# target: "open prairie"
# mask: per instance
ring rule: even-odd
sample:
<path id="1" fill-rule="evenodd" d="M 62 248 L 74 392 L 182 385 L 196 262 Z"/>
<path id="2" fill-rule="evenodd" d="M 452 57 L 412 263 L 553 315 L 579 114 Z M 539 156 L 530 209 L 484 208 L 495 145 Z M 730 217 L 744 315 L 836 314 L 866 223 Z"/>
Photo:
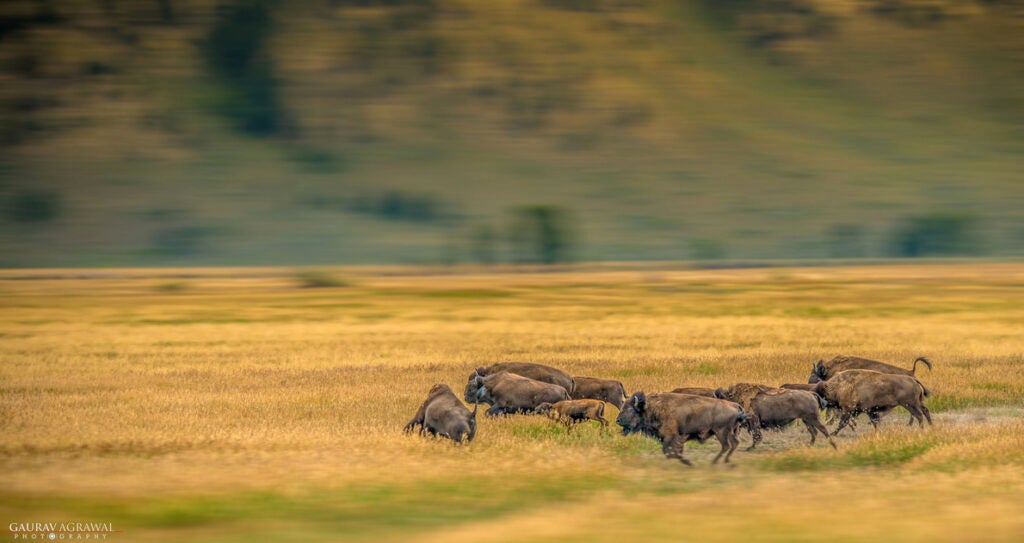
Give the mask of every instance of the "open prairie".
<path id="1" fill-rule="evenodd" d="M 715 270 L 588 268 L 549 273 L 513 270 L 420 275 L 401 269 L 336 269 L 305 272 L 277 269 L 66 271 L 0 271 L 0 518 L 4 523 L 107 522 L 116 530 L 109 541 L 609 541 L 1022 541 L 1024 531 L 1024 263 Z M 592 422 L 570 433 L 543 417 L 480 418 L 476 440 L 463 447 L 400 432 L 434 383 L 448 383 L 460 394 L 473 368 L 500 360 L 535 360 L 573 373 L 619 379 L 629 391 L 659 392 L 682 386 L 721 386 L 740 381 L 768 383 L 806 382 L 814 361 L 852 353 L 908 367 L 917 355 L 931 358 L 935 370 L 918 368 L 918 376 L 930 389 L 934 427 L 908 429 L 906 412 L 898 408 L 875 433 L 863 417 L 856 431 L 839 435 L 837 452 L 821 440 L 812 447 L 802 426 L 766 433 L 764 443 L 750 453 L 745 432 L 730 465 L 710 465 L 718 444 L 686 444 L 692 468 L 664 458 L 655 440 L 602 432 Z"/>

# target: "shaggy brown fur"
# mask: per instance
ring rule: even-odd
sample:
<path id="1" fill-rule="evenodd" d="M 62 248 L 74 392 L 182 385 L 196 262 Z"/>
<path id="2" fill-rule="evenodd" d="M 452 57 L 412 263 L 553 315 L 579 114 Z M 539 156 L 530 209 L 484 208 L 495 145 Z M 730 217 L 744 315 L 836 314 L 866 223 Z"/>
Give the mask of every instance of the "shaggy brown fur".
<path id="1" fill-rule="evenodd" d="M 469 379 L 471 380 L 478 375 L 483 377 L 504 371 L 535 380 L 560 386 L 571 394 L 575 388 L 575 381 L 569 374 L 556 368 L 540 364 L 523 362 L 501 362 L 485 367 L 477 368 Z"/>
<path id="2" fill-rule="evenodd" d="M 724 454 L 726 464 L 740 442 L 736 436 L 739 426 L 747 419 L 742 407 L 734 403 L 722 400 L 686 394 L 665 393 L 646 396 L 642 391 L 634 393 L 624 405 L 616 421 L 623 429 L 623 435 L 640 432 L 661 440 L 664 454 L 670 458 L 675 458 L 687 465 L 693 465 L 683 455 L 685 442 L 696 439 L 701 442 L 713 435 L 719 440 L 722 448 L 711 463 L 716 463 Z"/>
<path id="3" fill-rule="evenodd" d="M 791 390 L 750 383 L 737 383 L 727 389 L 721 388 L 715 391 L 716 397 L 737 403 L 749 414 L 746 427 L 752 438 L 752 444 L 747 450 L 754 449 L 763 438 L 762 429 L 777 429 L 785 426 L 798 419 L 803 421 L 811 436 L 811 444 L 815 444 L 817 432 L 827 437 L 832 447 L 837 447 L 821 421 L 819 412 L 824 402 L 815 393 L 804 390 Z"/>
<path id="4" fill-rule="evenodd" d="M 544 402 L 553 403 L 570 399 L 568 391 L 561 386 L 535 380 L 508 372 L 501 372 L 484 377 L 475 374 L 467 384 L 465 391 L 466 402 L 485 402 L 491 406 L 485 413 L 490 416 L 504 414 L 529 412 Z"/>
<path id="5" fill-rule="evenodd" d="M 536 407 L 534 413 L 543 414 L 566 425 L 570 431 L 573 425 L 590 420 L 598 421 L 603 432 L 608 427 L 609 422 L 603 418 L 604 408 L 604 401 L 592 399 L 578 399 L 557 402 L 553 404 L 549 403 L 543 403 Z"/>
<path id="6" fill-rule="evenodd" d="M 620 410 L 624 401 L 628 397 L 622 383 L 618 381 L 598 378 L 574 376 L 575 386 L 575 390 L 571 392 L 572 399 L 590 399 L 599 400 L 613 405 Z"/>
<path id="7" fill-rule="evenodd" d="M 820 381 L 827 381 L 833 376 L 843 371 L 857 369 L 873 370 L 882 373 L 915 376 L 917 362 L 922 362 L 931 370 L 932 364 L 927 358 L 921 357 L 916 358 L 910 370 L 905 369 L 878 361 L 844 355 L 840 355 L 828 361 L 819 360 L 814 366 L 808 382 L 813 383 Z"/>
<path id="8" fill-rule="evenodd" d="M 922 426 L 925 419 L 931 424 L 930 412 L 923 403 L 925 395 L 923 385 L 912 376 L 887 374 L 871 370 L 847 370 L 834 375 L 831 379 L 818 383 L 815 392 L 829 403 L 838 407 L 842 411 L 839 425 L 833 433 L 834 436 L 847 425 L 851 419 L 861 413 L 866 413 L 876 430 L 881 417 L 897 406 L 902 406 L 911 413 L 911 426 L 915 420 Z"/>
<path id="9" fill-rule="evenodd" d="M 423 435 L 425 431 L 435 436 L 440 435 L 458 442 L 466 441 L 470 442 L 474 439 L 476 431 L 476 423 L 477 403 L 472 412 L 462 404 L 448 385 L 440 383 L 435 385 L 429 390 L 427 398 L 404 428 L 404 432 L 409 433 L 420 425 L 419 435 Z"/>

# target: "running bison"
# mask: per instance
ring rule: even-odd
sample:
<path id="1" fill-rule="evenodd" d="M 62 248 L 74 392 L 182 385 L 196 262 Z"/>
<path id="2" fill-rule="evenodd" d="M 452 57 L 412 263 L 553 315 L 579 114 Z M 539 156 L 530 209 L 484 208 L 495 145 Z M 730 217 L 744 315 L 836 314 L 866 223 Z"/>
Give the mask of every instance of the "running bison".
<path id="1" fill-rule="evenodd" d="M 817 383 L 815 392 L 829 404 L 837 406 L 841 413 L 840 423 L 832 435 L 837 434 L 855 417 L 861 413 L 866 413 L 876 430 L 881 417 L 896 407 L 901 406 L 908 410 L 912 416 L 910 425 L 916 420 L 922 427 L 925 418 L 931 426 L 930 412 L 923 403 L 926 394 L 923 385 L 912 376 L 887 374 L 871 370 L 847 370 L 834 375 L 829 380 Z"/>
<path id="2" fill-rule="evenodd" d="M 430 390 L 427 398 L 404 428 L 404 432 L 409 433 L 420 425 L 419 435 L 423 435 L 425 431 L 434 436 L 439 435 L 460 443 L 464 440 L 469 443 L 474 439 L 476 431 L 476 416 L 478 404 L 475 404 L 472 412 L 462 404 L 448 385 L 439 383 L 434 385 Z"/>
<path id="3" fill-rule="evenodd" d="M 810 444 L 813 445 L 819 432 L 828 439 L 833 448 L 837 447 L 821 421 L 819 411 L 825 407 L 825 402 L 814 392 L 803 390 L 792 390 L 747 383 L 739 383 L 727 389 L 721 388 L 716 391 L 716 397 L 740 404 L 748 415 L 746 427 L 753 441 L 748 450 L 753 450 L 763 438 L 762 429 L 769 430 L 780 429 L 799 419 L 803 422 L 811 436 Z"/>
<path id="4" fill-rule="evenodd" d="M 541 364 L 522 362 L 501 362 L 485 367 L 477 368 L 471 378 L 476 375 L 487 376 L 504 371 L 535 380 L 560 386 L 572 395 L 576 385 L 572 376 L 562 370 Z"/>
<path id="5" fill-rule="evenodd" d="M 724 454 L 726 464 L 738 445 L 736 434 L 740 425 L 746 420 L 746 415 L 740 406 L 731 402 L 717 399 L 685 394 L 666 393 L 646 395 L 641 391 L 633 394 L 624 405 L 616 421 L 622 428 L 623 435 L 642 433 L 660 440 L 665 455 L 669 458 L 675 458 L 687 465 L 693 465 L 683 455 L 685 442 L 696 439 L 701 442 L 714 435 L 721 444 L 721 450 L 715 457 L 712 463 L 716 463 Z"/>
<path id="6" fill-rule="evenodd" d="M 544 414 L 564 424 L 570 429 L 577 423 L 593 420 L 599 423 L 602 431 L 608 427 L 609 422 L 603 418 L 604 410 L 604 401 L 592 399 L 577 399 L 575 400 L 561 401 L 553 404 L 545 402 L 536 407 L 534 412 L 538 414 Z"/>
<path id="7" fill-rule="evenodd" d="M 857 369 L 871 370 L 883 373 L 890 374 L 915 376 L 917 362 L 922 362 L 931 370 L 933 365 L 926 357 L 919 357 L 915 359 L 910 370 L 905 369 L 885 363 L 868 359 L 843 355 L 839 355 L 828 361 L 819 360 L 813 367 L 808 383 L 815 383 L 828 380 L 833 376 L 843 371 Z"/>
<path id="8" fill-rule="evenodd" d="M 574 376 L 575 386 L 575 390 L 571 391 L 571 397 L 574 399 L 591 399 L 609 403 L 620 409 L 624 401 L 628 396 L 622 383 L 618 381 L 598 378 Z"/>
<path id="9" fill-rule="evenodd" d="M 570 399 L 568 391 L 561 386 L 539 381 L 504 371 L 485 376 L 474 373 L 467 384 L 464 396 L 467 402 L 485 402 L 491 406 L 485 413 L 490 416 L 531 412 L 542 403 L 554 403 Z"/>

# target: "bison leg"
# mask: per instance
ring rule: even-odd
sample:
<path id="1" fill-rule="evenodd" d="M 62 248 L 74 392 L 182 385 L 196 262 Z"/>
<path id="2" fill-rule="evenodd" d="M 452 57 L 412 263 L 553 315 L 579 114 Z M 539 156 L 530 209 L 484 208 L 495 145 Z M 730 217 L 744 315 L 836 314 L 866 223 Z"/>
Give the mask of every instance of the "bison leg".
<path id="1" fill-rule="evenodd" d="M 596 420 L 600 423 L 601 431 L 603 432 L 607 431 L 607 430 L 609 426 L 609 422 L 605 419 L 599 415 L 598 415 Z"/>
<path id="2" fill-rule="evenodd" d="M 804 422 L 811 434 L 811 445 L 815 444 L 816 432 L 820 432 L 826 438 L 835 450 L 837 447 L 833 439 L 829 434 L 827 429 L 816 416 L 812 418 L 804 419 Z"/>
<path id="3" fill-rule="evenodd" d="M 879 427 L 880 420 L 883 413 L 875 410 L 868 410 L 867 414 L 872 425 L 875 431 L 877 431 Z"/>
<path id="4" fill-rule="evenodd" d="M 712 462 L 712 464 L 716 464 L 721 457 L 725 454 L 725 459 L 724 463 L 728 463 L 731 455 L 738 445 L 738 439 L 730 429 L 726 429 L 726 431 L 718 432 L 716 431 L 714 434 L 721 444 L 721 449 Z"/>
<path id="5" fill-rule="evenodd" d="M 733 452 L 738 448 L 739 444 L 739 439 L 736 431 L 729 432 L 730 449 L 725 458 L 725 463 L 728 463 Z"/>
<path id="6" fill-rule="evenodd" d="M 930 416 L 930 412 L 926 406 L 920 403 L 920 407 L 926 419 L 930 426 L 933 425 L 932 420 Z"/>
<path id="7" fill-rule="evenodd" d="M 843 410 L 840 419 L 839 424 L 836 429 L 832 434 L 832 436 L 836 436 L 842 429 L 848 425 L 851 419 L 851 414 Z"/>
<path id="8" fill-rule="evenodd" d="M 749 451 L 754 449 L 763 439 L 763 435 L 760 429 L 760 420 L 755 416 L 753 416 L 747 420 L 747 428 L 752 438 L 752 445 L 746 449 Z"/>
<path id="9" fill-rule="evenodd" d="M 692 466 L 691 462 L 683 457 L 684 449 L 684 439 L 680 436 L 677 435 L 663 442 L 663 453 L 669 458 L 675 458 L 679 460 L 684 464 L 688 466 Z"/>

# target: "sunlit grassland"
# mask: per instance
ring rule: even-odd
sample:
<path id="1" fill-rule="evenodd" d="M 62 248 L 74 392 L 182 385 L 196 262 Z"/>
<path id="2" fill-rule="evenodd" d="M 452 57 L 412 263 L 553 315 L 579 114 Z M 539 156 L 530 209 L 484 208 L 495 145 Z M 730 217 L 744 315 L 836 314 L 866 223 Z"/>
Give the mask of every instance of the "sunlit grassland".
<path id="1" fill-rule="evenodd" d="M 287 270 L 249 269 L 70 272 L 3 272 L 0 280 L 0 520 L 24 522 L 51 519 L 113 522 L 123 541 L 171 540 L 456 541 L 616 541 L 689 535 L 711 541 L 869 541 L 897 533 L 903 541 L 1016 541 L 1024 537 L 1024 421 L 1024 268 L 1019 263 L 747 270 L 584 269 L 563 272 L 426 274 L 392 269 L 331 269 L 348 287 L 302 288 L 301 274 Z M 433 383 L 446 382 L 459 392 L 472 369 L 499 360 L 529 360 L 560 366 L 576 375 L 615 377 L 629 390 L 662 391 L 681 386 L 720 386 L 738 382 L 805 382 L 813 362 L 844 352 L 907 365 L 917 356 L 929 356 L 936 369 L 918 374 L 934 393 L 928 401 L 937 422 L 930 429 L 907 428 L 905 411 L 897 410 L 875 434 L 867 423 L 838 439 L 838 452 L 820 442 L 812 448 L 802 427 L 767 433 L 756 452 L 737 451 L 730 466 L 710 466 L 717 444 L 687 446 L 693 469 L 665 459 L 653 440 L 581 427 L 571 433 L 538 416 L 480 420 L 477 440 L 465 447 L 401 434 L 401 430 Z"/>

